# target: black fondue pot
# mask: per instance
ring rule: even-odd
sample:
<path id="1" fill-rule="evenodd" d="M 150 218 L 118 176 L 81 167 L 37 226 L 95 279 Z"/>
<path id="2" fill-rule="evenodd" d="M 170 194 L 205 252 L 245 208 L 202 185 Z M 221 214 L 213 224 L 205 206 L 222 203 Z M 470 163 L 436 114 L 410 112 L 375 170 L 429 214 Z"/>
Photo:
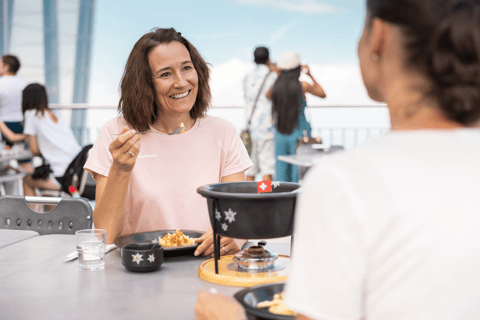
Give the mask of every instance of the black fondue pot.
<path id="1" fill-rule="evenodd" d="M 265 239 L 283 237 L 292 235 L 296 198 L 299 191 L 300 185 L 296 183 L 282 182 L 272 182 L 272 193 L 257 193 L 257 182 L 233 182 L 229 183 L 212 184 L 200 187 L 196 191 L 207 199 L 210 218 L 210 222 L 219 235 L 241 239 Z"/>
<path id="2" fill-rule="evenodd" d="M 271 186 L 271 192 L 258 193 L 257 182 L 237 182 L 213 184 L 200 187 L 196 191 L 207 199 L 210 220 L 214 236 L 215 271 L 218 275 L 218 260 L 220 256 L 220 236 L 242 239 L 265 239 L 289 236 L 293 234 L 294 215 L 296 199 L 301 186 L 297 183 L 272 181 Z"/>

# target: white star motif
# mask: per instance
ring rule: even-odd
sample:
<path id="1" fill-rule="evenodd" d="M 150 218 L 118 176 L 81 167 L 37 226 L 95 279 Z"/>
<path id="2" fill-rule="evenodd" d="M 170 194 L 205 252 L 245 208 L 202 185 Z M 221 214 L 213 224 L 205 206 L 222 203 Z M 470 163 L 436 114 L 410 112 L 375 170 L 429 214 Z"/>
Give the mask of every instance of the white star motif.
<path id="1" fill-rule="evenodd" d="M 216 218 L 216 219 L 220 221 L 221 219 L 221 213 L 217 210 L 215 210 Z"/>
<path id="2" fill-rule="evenodd" d="M 222 225 L 222 229 L 225 231 L 227 231 L 228 227 L 229 226 L 225 223 L 223 224 Z"/>
<path id="3" fill-rule="evenodd" d="M 159 243 L 157 239 L 155 239 L 151 241 L 153 242 L 151 243 Z"/>
<path id="4" fill-rule="evenodd" d="M 155 259 L 154 254 L 150 254 L 152 255 L 149 255 L 148 260 L 150 263 L 154 262 Z"/>
<path id="5" fill-rule="evenodd" d="M 267 187 L 267 185 L 266 184 L 262 182 L 262 184 L 258 187 L 260 188 L 264 191 Z"/>
<path id="6" fill-rule="evenodd" d="M 137 262 L 137 265 L 139 265 L 142 260 L 143 262 L 143 255 L 139 254 L 141 253 L 137 253 L 134 255 L 132 255 L 133 259 L 132 263 L 133 262 Z"/>
<path id="7" fill-rule="evenodd" d="M 224 212 L 226 217 L 226 221 L 227 220 L 230 222 L 228 223 L 232 223 L 232 221 L 235 221 L 235 218 L 234 218 L 237 213 L 232 211 L 232 210 L 230 207 L 229 210 Z"/>
<path id="8" fill-rule="evenodd" d="M 275 188 L 280 186 L 280 182 L 278 181 L 272 181 L 272 186 Z"/>

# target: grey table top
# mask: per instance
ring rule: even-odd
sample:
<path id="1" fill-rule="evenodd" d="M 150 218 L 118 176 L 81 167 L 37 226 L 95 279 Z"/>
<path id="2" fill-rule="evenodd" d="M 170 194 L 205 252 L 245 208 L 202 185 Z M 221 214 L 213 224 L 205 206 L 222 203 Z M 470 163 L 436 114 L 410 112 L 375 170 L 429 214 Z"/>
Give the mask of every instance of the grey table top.
<path id="1" fill-rule="evenodd" d="M 18 230 L 0 229 L 0 249 L 18 242 L 21 241 L 34 237 L 39 236 L 39 233 L 35 232 L 36 231 L 22 230 Z"/>
<path id="2" fill-rule="evenodd" d="M 21 151 L 5 150 L 1 150 L 0 153 L 0 163 L 7 162 L 11 160 L 26 160 L 31 159 L 33 155 L 30 151 L 31 150 L 26 150 L 22 149 Z"/>
<path id="3" fill-rule="evenodd" d="M 78 260 L 63 262 L 65 256 L 75 250 L 75 237 L 71 235 L 49 235 L 32 238 L 0 249 L 0 304 L 1 316 L 11 320 L 22 319 L 113 319 L 195 319 L 194 310 L 198 291 L 216 288 L 219 292 L 232 295 L 243 288 L 218 285 L 201 280 L 198 275 L 198 268 L 205 258 L 199 257 L 182 257 L 166 259 L 159 271 L 148 273 L 132 273 L 126 270 L 121 263 L 119 248 L 107 254 L 105 270 L 97 271 L 81 271 L 78 267 Z M 289 250 L 289 243 L 279 247 Z"/>
<path id="4" fill-rule="evenodd" d="M 23 178 L 24 177 L 28 174 L 27 173 L 21 172 L 16 172 L 12 170 L 8 170 L 10 171 L 0 171 L 0 183 L 14 181 L 19 181 L 21 182 Z"/>

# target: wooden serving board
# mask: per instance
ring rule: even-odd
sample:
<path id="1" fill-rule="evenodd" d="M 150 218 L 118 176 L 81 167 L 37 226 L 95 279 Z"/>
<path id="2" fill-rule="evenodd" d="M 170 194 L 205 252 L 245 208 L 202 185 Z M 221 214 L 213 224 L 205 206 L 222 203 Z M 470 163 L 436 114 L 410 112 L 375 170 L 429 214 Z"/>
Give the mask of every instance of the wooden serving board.
<path id="1" fill-rule="evenodd" d="M 215 274 L 215 263 L 214 259 L 207 260 L 200 265 L 199 270 L 199 277 L 204 280 L 212 283 L 229 286 L 244 287 L 249 287 L 262 284 L 275 282 L 286 281 L 290 266 L 290 257 L 282 255 L 279 255 L 276 261 L 280 262 L 286 266 L 284 269 L 277 271 L 257 273 L 253 273 L 230 270 L 227 266 L 235 261 L 233 259 L 234 255 L 228 255 L 226 256 L 222 256 L 218 263 L 219 273 Z"/>

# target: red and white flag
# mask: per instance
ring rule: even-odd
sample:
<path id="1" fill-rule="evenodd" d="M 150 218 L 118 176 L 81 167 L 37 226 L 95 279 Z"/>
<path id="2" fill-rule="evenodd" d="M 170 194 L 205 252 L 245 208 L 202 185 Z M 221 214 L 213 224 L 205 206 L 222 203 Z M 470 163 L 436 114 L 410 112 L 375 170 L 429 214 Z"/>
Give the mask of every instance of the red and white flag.
<path id="1" fill-rule="evenodd" d="M 272 188 L 271 181 L 269 180 L 267 181 L 263 181 L 257 182 L 257 192 L 259 193 L 272 192 Z"/>

